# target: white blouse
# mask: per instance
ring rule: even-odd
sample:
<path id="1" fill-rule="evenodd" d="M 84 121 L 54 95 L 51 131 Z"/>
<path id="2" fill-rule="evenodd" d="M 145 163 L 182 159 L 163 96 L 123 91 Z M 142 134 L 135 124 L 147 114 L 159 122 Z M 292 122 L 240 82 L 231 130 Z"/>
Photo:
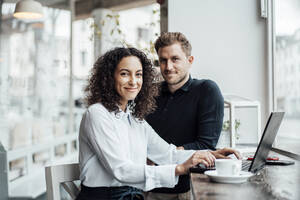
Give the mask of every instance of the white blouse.
<path id="1" fill-rule="evenodd" d="M 79 144 L 80 179 L 85 186 L 92 187 L 99 187 L 103 186 L 107 187 L 116 186 L 132 186 L 146 191 L 160 187 L 174 187 L 178 181 L 178 176 L 175 176 L 175 166 L 184 162 L 196 151 L 190 150 L 176 150 L 176 146 L 169 144 L 159 137 L 149 124 L 145 121 L 139 121 L 132 116 L 130 111 L 117 113 L 109 112 L 102 104 L 98 103 L 90 106 L 83 116 L 80 127 Z M 150 166 L 146 164 L 147 157 L 160 166 Z"/>

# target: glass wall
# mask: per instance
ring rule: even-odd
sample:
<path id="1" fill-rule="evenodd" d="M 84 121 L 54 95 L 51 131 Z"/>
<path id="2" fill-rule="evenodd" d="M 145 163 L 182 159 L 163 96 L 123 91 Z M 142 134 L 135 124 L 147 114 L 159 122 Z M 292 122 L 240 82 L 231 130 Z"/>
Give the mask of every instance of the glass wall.
<path id="1" fill-rule="evenodd" d="M 93 42 L 90 38 L 94 30 L 90 28 L 90 24 L 93 23 L 93 19 L 78 20 L 73 23 L 73 92 L 71 95 L 75 102 L 70 102 L 70 23 L 70 11 L 50 8 L 44 8 L 44 18 L 39 21 L 26 21 L 13 18 L 12 14 L 14 9 L 14 4 L 9 4 L 5 3 L 3 6 L 3 17 L 1 37 L 0 62 L 1 67 L 0 86 L 0 113 L 1 141 L 7 149 L 12 149 L 52 138 L 69 133 L 69 103 L 74 104 L 75 108 L 74 114 L 77 114 L 76 108 L 82 107 L 82 89 L 90 69 L 94 61 L 93 54 Z M 74 125 L 74 132 L 78 131 L 77 125 Z M 24 137 L 24 140 L 14 138 Z"/>
<path id="2" fill-rule="evenodd" d="M 280 110 L 285 111 L 285 116 L 282 125 L 281 125 L 277 139 L 276 147 L 294 153 L 300 154 L 300 110 L 300 1 L 296 0 L 275 0 L 275 38 L 276 44 L 274 74 L 274 86 L 275 110 Z"/>
<path id="3" fill-rule="evenodd" d="M 44 8 L 44 19 L 40 21 L 25 21 L 16 19 L 12 15 L 14 8 L 14 4 L 8 4 L 4 3 L 3 8 L 3 16 L 1 36 L 1 57 L 0 68 L 1 72 L 0 99 L 1 103 L 0 112 L 1 141 L 7 149 L 13 149 L 45 141 L 51 140 L 55 137 L 68 133 L 68 114 L 69 94 L 65 91 L 69 91 L 69 57 L 70 13 L 67 11 L 56 9 Z"/>
<path id="4" fill-rule="evenodd" d="M 70 12 L 65 10 L 43 7 L 44 18 L 37 21 L 16 19 L 12 15 L 16 4 L 4 3 L 2 9 L 2 26 L 0 38 L 0 141 L 6 151 L 10 151 L 13 158 L 8 155 L 8 179 L 13 185 L 15 179 L 23 179 L 26 175 L 30 176 L 42 173 L 38 176 L 44 177 L 43 173 L 45 164 L 76 162 L 78 158 L 78 145 L 77 141 L 78 129 L 84 108 L 82 104 L 82 89 L 88 73 L 94 60 L 93 55 L 93 42 L 89 38 L 93 31 L 89 25 L 93 19 L 76 20 L 73 24 L 73 72 L 71 76 L 70 71 Z M 73 80 L 71 85 L 70 76 Z"/>
<path id="5" fill-rule="evenodd" d="M 70 11 L 44 7 L 44 17 L 37 21 L 16 19 L 12 16 L 15 7 L 14 3 L 4 3 L 2 7 L 2 14 L 0 38 L 0 141 L 6 151 L 10 153 L 7 158 L 9 189 L 10 194 L 19 195 L 25 183 L 30 185 L 29 180 L 42 183 L 34 190 L 45 191 L 44 174 L 44 165 L 49 164 L 76 162 L 78 158 L 78 145 L 77 140 L 81 118 L 85 108 L 83 103 L 84 95 L 83 90 L 87 83 L 88 74 L 95 60 L 94 52 L 95 46 L 95 23 L 93 18 L 77 20 L 73 22 L 72 73 L 70 63 L 70 35 L 71 31 L 70 20 Z M 117 16 L 120 30 L 114 37 L 119 36 L 132 46 L 149 51 L 155 36 L 159 31 L 159 5 L 154 5 L 119 12 L 110 12 Z M 104 45 L 107 40 L 103 37 L 99 38 Z M 0 168 L 6 166 L 1 159 Z M 139 13 L 139 20 L 135 20 L 136 13 Z M 111 36 L 108 31 L 106 35 Z"/>

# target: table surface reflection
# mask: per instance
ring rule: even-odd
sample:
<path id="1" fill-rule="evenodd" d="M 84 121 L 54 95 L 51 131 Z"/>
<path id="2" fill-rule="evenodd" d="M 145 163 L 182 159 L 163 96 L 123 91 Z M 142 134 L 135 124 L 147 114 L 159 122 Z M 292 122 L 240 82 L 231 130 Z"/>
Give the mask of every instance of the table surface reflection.
<path id="1" fill-rule="evenodd" d="M 210 182 L 210 181 L 207 175 L 194 173 L 191 174 L 192 188 L 193 195 L 195 200 L 228 200 L 226 199 L 235 200 L 235 199 L 242 200 L 246 200 L 261 199 L 265 200 L 270 199 L 300 199 L 299 190 L 300 183 L 299 162 L 294 160 L 295 164 L 287 166 L 277 166 L 267 165 L 264 169 L 260 170 L 257 174 L 249 178 L 247 182 L 240 184 L 230 184 L 218 183 Z M 289 160 L 293 160 L 293 159 L 280 155 L 276 153 L 272 152 L 272 155 L 280 156 L 280 159 Z"/>

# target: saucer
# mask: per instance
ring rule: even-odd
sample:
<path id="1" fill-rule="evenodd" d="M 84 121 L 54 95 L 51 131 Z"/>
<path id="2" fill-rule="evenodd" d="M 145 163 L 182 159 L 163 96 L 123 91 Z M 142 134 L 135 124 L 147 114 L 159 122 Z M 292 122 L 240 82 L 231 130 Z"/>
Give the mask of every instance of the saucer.
<path id="1" fill-rule="evenodd" d="M 230 176 L 218 175 L 216 170 L 212 170 L 214 171 L 205 171 L 204 175 L 205 174 L 209 177 L 211 181 L 215 182 L 224 183 L 241 183 L 246 182 L 248 178 L 254 175 L 250 172 L 242 171 L 241 170 L 240 175 L 236 176 Z"/>

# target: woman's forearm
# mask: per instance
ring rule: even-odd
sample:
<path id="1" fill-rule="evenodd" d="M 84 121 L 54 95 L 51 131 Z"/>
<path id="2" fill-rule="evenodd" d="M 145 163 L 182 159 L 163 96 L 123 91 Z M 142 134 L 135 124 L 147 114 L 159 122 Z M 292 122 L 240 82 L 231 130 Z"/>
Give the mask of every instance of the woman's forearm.
<path id="1" fill-rule="evenodd" d="M 188 173 L 185 171 L 187 171 L 184 166 L 183 164 L 178 164 L 175 169 L 175 175 L 177 176 L 182 175 Z"/>

